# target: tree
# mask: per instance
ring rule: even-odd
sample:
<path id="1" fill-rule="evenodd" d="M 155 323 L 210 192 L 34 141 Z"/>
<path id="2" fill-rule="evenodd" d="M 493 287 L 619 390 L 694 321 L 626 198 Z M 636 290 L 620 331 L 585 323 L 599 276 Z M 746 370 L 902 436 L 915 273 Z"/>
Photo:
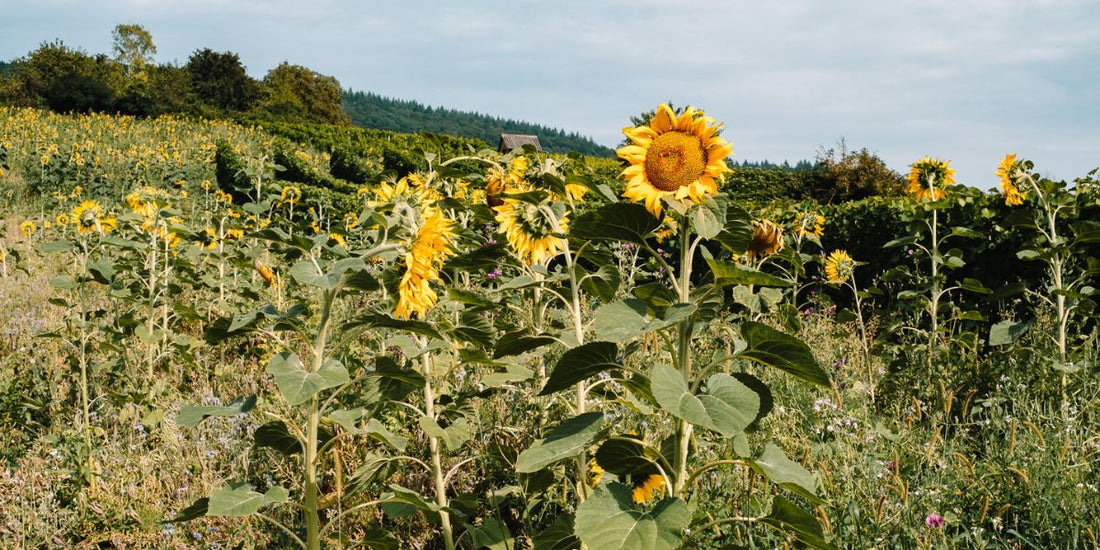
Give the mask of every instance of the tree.
<path id="1" fill-rule="evenodd" d="M 820 148 L 817 154 L 813 185 L 814 197 L 820 202 L 827 203 L 857 200 L 876 195 L 897 195 L 903 192 L 904 178 L 895 171 L 889 168 L 883 160 L 865 148 L 858 151 L 848 151 L 845 139 L 841 138 L 837 144 L 839 150 Z"/>
<path id="2" fill-rule="evenodd" d="M 274 119 L 291 121 L 302 120 L 321 123 L 346 124 L 350 121 L 342 106 L 342 87 L 336 78 L 320 74 L 304 67 L 284 62 L 266 74 L 263 83 L 265 96 L 261 104 L 261 109 Z"/>
<path id="3" fill-rule="evenodd" d="M 142 25 L 130 24 L 119 24 L 112 31 L 114 59 L 126 68 L 127 77 L 143 79 L 145 75 L 145 67 L 157 51 L 150 33 Z"/>
<path id="4" fill-rule="evenodd" d="M 13 63 L 8 100 L 18 105 L 35 106 L 47 105 L 56 110 L 67 111 L 110 110 L 113 98 L 123 86 L 125 79 L 118 65 L 102 54 L 93 57 L 79 50 L 69 48 L 60 41 L 41 44 L 39 48 Z"/>
<path id="5" fill-rule="evenodd" d="M 208 48 L 194 52 L 189 58 L 186 68 L 191 78 L 191 89 L 201 103 L 225 111 L 246 111 L 254 105 L 260 94 L 259 84 L 248 75 L 237 54 L 232 52 L 216 52 Z"/>

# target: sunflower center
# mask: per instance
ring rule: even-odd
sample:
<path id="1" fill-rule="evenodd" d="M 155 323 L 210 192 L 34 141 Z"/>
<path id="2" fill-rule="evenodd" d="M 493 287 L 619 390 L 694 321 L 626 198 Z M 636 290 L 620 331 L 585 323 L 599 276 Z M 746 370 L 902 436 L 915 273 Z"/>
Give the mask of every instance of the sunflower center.
<path id="1" fill-rule="evenodd" d="M 646 154 L 645 163 L 645 173 L 650 183 L 659 190 L 671 192 L 697 181 L 703 174 L 706 167 L 706 155 L 700 139 L 692 134 L 676 131 L 662 133 L 652 141 Z"/>

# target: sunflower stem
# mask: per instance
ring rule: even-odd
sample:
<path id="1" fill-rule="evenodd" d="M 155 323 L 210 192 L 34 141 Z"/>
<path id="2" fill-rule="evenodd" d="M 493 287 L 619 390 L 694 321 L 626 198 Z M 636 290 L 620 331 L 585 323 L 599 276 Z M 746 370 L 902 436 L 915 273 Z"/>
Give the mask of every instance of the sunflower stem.
<path id="1" fill-rule="evenodd" d="M 676 461 L 676 475 L 673 489 L 675 496 L 684 497 L 687 489 L 688 473 L 688 457 L 693 425 L 681 419 L 677 429 L 677 437 L 678 443 Z M 692 253 L 693 247 L 689 246 L 691 231 L 689 219 L 685 216 L 680 225 L 680 272 L 679 299 L 681 303 L 690 303 L 690 284 Z M 693 326 L 690 317 L 681 322 L 679 326 L 677 346 L 678 365 L 685 380 L 692 384 L 691 341 Z"/>

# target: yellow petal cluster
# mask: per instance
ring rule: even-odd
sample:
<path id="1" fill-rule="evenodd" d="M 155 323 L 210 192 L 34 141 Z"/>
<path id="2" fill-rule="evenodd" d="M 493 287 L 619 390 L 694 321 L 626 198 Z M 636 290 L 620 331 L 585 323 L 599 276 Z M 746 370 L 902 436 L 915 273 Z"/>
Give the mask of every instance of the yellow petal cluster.
<path id="1" fill-rule="evenodd" d="M 825 217 L 819 214 L 799 213 L 795 221 L 795 225 L 797 229 L 799 237 L 804 237 L 807 233 L 811 233 L 820 239 L 824 232 Z"/>
<path id="2" fill-rule="evenodd" d="M 829 254 L 826 260 L 824 269 L 828 282 L 842 283 L 848 280 L 854 271 L 855 263 L 851 257 L 846 251 L 840 250 L 836 250 Z"/>
<path id="3" fill-rule="evenodd" d="M 90 232 L 108 233 L 117 227 L 117 219 L 107 216 L 102 207 L 99 203 L 93 200 L 84 200 L 72 210 L 71 220 L 79 233 L 84 234 Z"/>
<path id="4" fill-rule="evenodd" d="M 439 271 L 446 257 L 454 255 L 453 245 L 456 238 L 453 221 L 444 217 L 441 211 L 434 209 L 426 209 L 422 216 L 424 220 L 419 229 L 416 238 L 405 255 L 404 262 L 406 268 L 398 287 L 399 300 L 395 311 L 396 318 L 411 319 L 414 315 L 422 320 L 427 313 L 437 302 L 437 296 L 430 286 L 432 281 L 441 281 Z"/>
<path id="5" fill-rule="evenodd" d="M 1000 164 L 995 174 L 999 177 L 1006 205 L 1013 206 L 1021 205 L 1026 195 L 1026 191 L 1021 191 L 1015 184 L 1014 176 L 1018 166 L 1015 154 L 1007 154 Z"/>
<path id="6" fill-rule="evenodd" d="M 909 186 L 909 193 L 919 200 L 938 200 L 946 197 L 945 187 L 955 183 L 955 170 L 949 167 L 950 162 L 932 158 L 927 155 L 911 165 L 911 170 L 908 176 Z"/>
<path id="7" fill-rule="evenodd" d="M 499 227 L 498 231 L 505 235 L 510 247 L 522 261 L 528 265 L 542 264 L 558 255 L 564 249 L 565 239 L 557 235 L 568 232 L 568 216 L 563 214 L 557 218 L 557 232 L 554 228 L 549 205 L 542 207 L 513 199 L 505 199 L 502 204 L 494 209 Z"/>
<path id="8" fill-rule="evenodd" d="M 683 202 L 699 203 L 707 196 L 717 193 L 717 178 L 730 170 L 724 160 L 732 153 L 732 145 L 719 136 L 722 125 L 693 107 L 688 107 L 678 117 L 668 104 L 661 104 L 648 125 L 624 128 L 623 132 L 632 143 L 617 150 L 618 156 L 631 164 L 621 172 L 627 183 L 623 196 L 634 202 L 642 202 L 655 217 L 661 217 L 663 197 L 670 197 Z"/>
<path id="9" fill-rule="evenodd" d="M 659 474 L 651 474 L 635 484 L 633 491 L 633 501 L 637 503 L 649 502 L 659 496 L 663 496 L 665 489 L 665 480 L 663 476 Z"/>

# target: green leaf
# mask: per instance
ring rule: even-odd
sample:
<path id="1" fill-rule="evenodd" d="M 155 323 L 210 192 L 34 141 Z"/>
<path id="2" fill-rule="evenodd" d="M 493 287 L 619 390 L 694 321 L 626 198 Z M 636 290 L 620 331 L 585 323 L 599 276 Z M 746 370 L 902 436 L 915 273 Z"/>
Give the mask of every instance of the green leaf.
<path id="1" fill-rule="evenodd" d="M 575 456 L 582 452 L 595 438 L 599 433 L 603 424 L 602 419 L 603 415 L 599 412 L 588 412 L 565 421 L 549 432 L 545 438 L 535 441 L 530 447 L 519 454 L 516 463 L 516 470 L 520 473 L 533 473 L 557 461 Z"/>
<path id="2" fill-rule="evenodd" d="M 1100 243 L 1100 222 L 1088 220 L 1083 220 L 1072 224 L 1071 227 L 1075 235 L 1077 242 L 1082 243 Z"/>
<path id="3" fill-rule="evenodd" d="M 816 481 L 811 473 L 798 463 L 790 460 L 778 446 L 769 442 L 765 447 L 760 457 L 746 461 L 752 468 L 776 484 L 816 504 L 824 504 L 824 500 L 816 494 Z"/>
<path id="4" fill-rule="evenodd" d="M 595 271 L 588 271 L 577 265 L 580 286 L 583 291 L 599 297 L 602 301 L 609 302 L 615 298 L 621 283 L 621 278 L 618 266 L 610 263 L 601 263 Z"/>
<path id="5" fill-rule="evenodd" d="M 892 248 L 900 246 L 910 245 L 916 243 L 917 237 L 913 235 L 911 235 L 889 241 L 882 246 L 882 248 Z"/>
<path id="6" fill-rule="evenodd" d="M 369 528 L 361 530 L 357 534 L 357 544 L 361 544 L 371 550 L 399 550 L 400 546 L 400 542 L 388 531 L 380 528 Z"/>
<path id="7" fill-rule="evenodd" d="M 72 242 L 68 240 L 58 240 L 45 243 L 39 246 L 37 250 L 42 254 L 54 254 L 72 251 L 74 247 Z"/>
<path id="8" fill-rule="evenodd" d="M 493 354 L 493 358 L 497 359 L 502 357 L 518 355 L 555 342 L 555 338 L 548 335 L 527 336 L 527 331 L 522 329 L 520 330 L 506 333 L 497 340 Z"/>
<path id="9" fill-rule="evenodd" d="M 451 423 L 447 428 L 443 428 L 434 420 L 427 416 L 421 416 L 419 422 L 420 426 L 428 436 L 440 439 L 448 450 L 453 451 L 458 450 L 463 444 L 472 439 L 474 434 L 472 424 L 465 418 L 460 418 Z"/>
<path id="10" fill-rule="evenodd" d="M 1030 329 L 1030 323 L 1026 322 L 1017 322 L 1005 320 L 994 325 L 990 329 L 988 343 L 992 346 L 998 346 L 1010 344 L 1014 342 Z"/>
<path id="11" fill-rule="evenodd" d="M 569 234 L 570 239 L 601 241 L 609 240 L 630 242 L 642 244 L 661 223 L 643 206 L 635 203 L 616 202 L 578 216 L 570 225 Z"/>
<path id="12" fill-rule="evenodd" d="M 368 314 L 357 317 L 344 325 L 345 330 L 372 328 L 386 328 L 405 331 L 441 340 L 443 339 L 442 335 L 429 324 L 422 321 L 397 319 L 389 316 L 377 314 Z"/>
<path id="13" fill-rule="evenodd" d="M 751 224 L 751 216 L 747 211 L 740 207 L 729 203 L 726 207 L 724 228 L 714 238 L 723 248 L 732 253 L 741 254 L 746 251 L 753 234 L 753 228 Z"/>
<path id="14" fill-rule="evenodd" d="M 591 497 L 577 507 L 575 522 L 575 534 L 590 548 L 604 550 L 670 550 L 681 547 L 682 531 L 690 524 L 691 514 L 686 503 L 679 498 L 664 498 L 649 511 L 634 510 L 631 487 L 620 483 L 609 483 L 598 487 Z"/>
<path id="15" fill-rule="evenodd" d="M 595 459 L 598 465 L 606 471 L 624 479 L 628 476 L 640 478 L 653 474 L 660 473 L 656 465 L 659 461 L 659 457 L 656 452 L 645 446 L 640 440 L 633 437 L 628 436 L 623 438 L 606 440 L 599 448 L 595 454 Z"/>
<path id="16" fill-rule="evenodd" d="M 971 278 L 964 278 L 959 286 L 965 290 L 981 294 L 990 294 L 994 291 L 984 286 L 984 285 L 981 281 Z"/>
<path id="17" fill-rule="evenodd" d="M 808 346 L 800 340 L 757 322 L 747 321 L 741 325 L 742 336 L 747 343 L 747 347 L 735 356 L 755 361 L 765 365 L 777 368 L 806 381 L 825 387 L 830 385 L 828 375 L 821 369 Z"/>
<path id="18" fill-rule="evenodd" d="M 515 540 L 507 526 L 495 518 L 485 518 L 480 525 L 476 526 L 466 523 L 466 527 L 471 536 L 474 547 L 479 549 L 484 548 L 491 550 L 513 550 L 515 547 Z"/>
<path id="19" fill-rule="evenodd" d="M 741 285 L 750 285 L 774 287 L 788 287 L 793 285 L 790 281 L 760 271 L 752 268 L 739 266 L 733 263 L 724 262 L 708 258 L 707 262 L 716 281 L 720 286 Z"/>
<path id="20" fill-rule="evenodd" d="M 716 431 L 728 437 L 732 437 L 741 432 L 754 421 L 760 407 L 759 395 L 733 377 L 725 374 L 716 374 L 707 379 L 707 393 L 698 395 L 691 394 L 687 383 L 680 372 L 668 365 L 658 364 L 653 368 L 650 378 L 653 394 L 659 405 L 672 415 L 696 425 Z"/>
<path id="21" fill-rule="evenodd" d="M 61 290 L 74 290 L 77 286 L 76 281 L 71 277 L 67 275 L 60 275 L 50 279 L 49 284 L 50 287 Z"/>
<path id="22" fill-rule="evenodd" d="M 559 514 L 556 520 L 547 528 L 533 537 L 533 550 L 579 550 L 581 542 L 574 534 L 574 517 L 570 514 Z"/>
<path id="23" fill-rule="evenodd" d="M 559 360 L 551 373 L 547 382 L 538 395 L 548 395 L 569 388 L 574 384 L 604 371 L 623 368 L 618 359 L 618 347 L 612 342 L 597 341 L 588 343 L 566 351 Z"/>
<path id="24" fill-rule="evenodd" d="M 256 512 L 263 506 L 269 504 L 276 504 L 286 502 L 289 498 L 287 491 L 281 487 L 273 487 L 263 494 L 251 490 L 247 484 L 235 484 L 228 487 L 216 489 L 210 495 L 207 516 L 213 517 L 234 517 L 247 516 Z"/>
<path id="25" fill-rule="evenodd" d="M 695 210 L 693 218 L 695 231 L 701 237 L 705 239 L 711 239 L 715 237 L 724 229 L 726 218 L 726 210 L 728 202 L 727 197 L 720 195 L 708 196 Z"/>
<path id="26" fill-rule="evenodd" d="M 1030 261 L 1038 259 L 1043 255 L 1038 251 L 1030 249 L 1025 249 L 1017 252 L 1017 257 L 1022 260 L 1026 261 Z"/>
<path id="27" fill-rule="evenodd" d="M 246 397 L 239 397 L 226 406 L 182 406 L 176 417 L 176 425 L 183 427 L 192 428 L 197 426 L 203 420 L 208 417 L 228 417 L 249 412 L 255 405 L 258 399 L 254 394 Z"/>
<path id="28" fill-rule="evenodd" d="M 772 503 L 772 511 L 768 516 L 761 518 L 762 522 L 784 533 L 792 533 L 800 541 L 810 547 L 823 550 L 831 550 L 836 548 L 825 541 L 822 529 L 814 517 L 789 501 L 780 496 L 774 496 Z"/>
<path id="29" fill-rule="evenodd" d="M 282 352 L 273 356 L 269 363 L 266 371 L 274 377 L 277 386 L 289 405 L 298 405 L 307 401 L 320 391 L 347 383 L 350 379 L 348 372 L 340 362 L 330 359 L 325 361 L 317 372 L 308 372 L 297 355 L 289 352 Z"/>
<path id="30" fill-rule="evenodd" d="M 647 303 L 636 298 L 627 298 L 599 307 L 593 315 L 592 329 L 597 339 L 609 341 L 625 341 L 649 332 L 669 327 L 689 317 L 697 308 L 692 304 L 675 304 L 669 307 L 663 319 L 652 319 L 647 317 Z"/>
<path id="31" fill-rule="evenodd" d="M 486 308 L 493 308 L 499 305 L 495 302 L 482 297 L 474 292 L 462 289 L 448 287 L 447 290 L 449 299 L 455 302 L 461 303 L 477 307 Z"/>
<path id="32" fill-rule="evenodd" d="M 198 518 L 206 516 L 209 508 L 209 497 L 204 497 L 197 500 L 174 517 L 165 523 L 174 523 L 191 521 Z"/>
<path id="33" fill-rule="evenodd" d="M 256 448 L 262 448 L 266 447 L 274 449 L 284 455 L 289 456 L 302 453 L 303 446 L 299 439 L 290 434 L 284 422 L 280 421 L 272 421 L 257 428 L 254 433 L 254 442 Z"/>
<path id="34" fill-rule="evenodd" d="M 984 238 L 984 235 L 969 228 L 958 226 L 952 228 L 950 236 L 957 236 L 965 238 Z"/>

